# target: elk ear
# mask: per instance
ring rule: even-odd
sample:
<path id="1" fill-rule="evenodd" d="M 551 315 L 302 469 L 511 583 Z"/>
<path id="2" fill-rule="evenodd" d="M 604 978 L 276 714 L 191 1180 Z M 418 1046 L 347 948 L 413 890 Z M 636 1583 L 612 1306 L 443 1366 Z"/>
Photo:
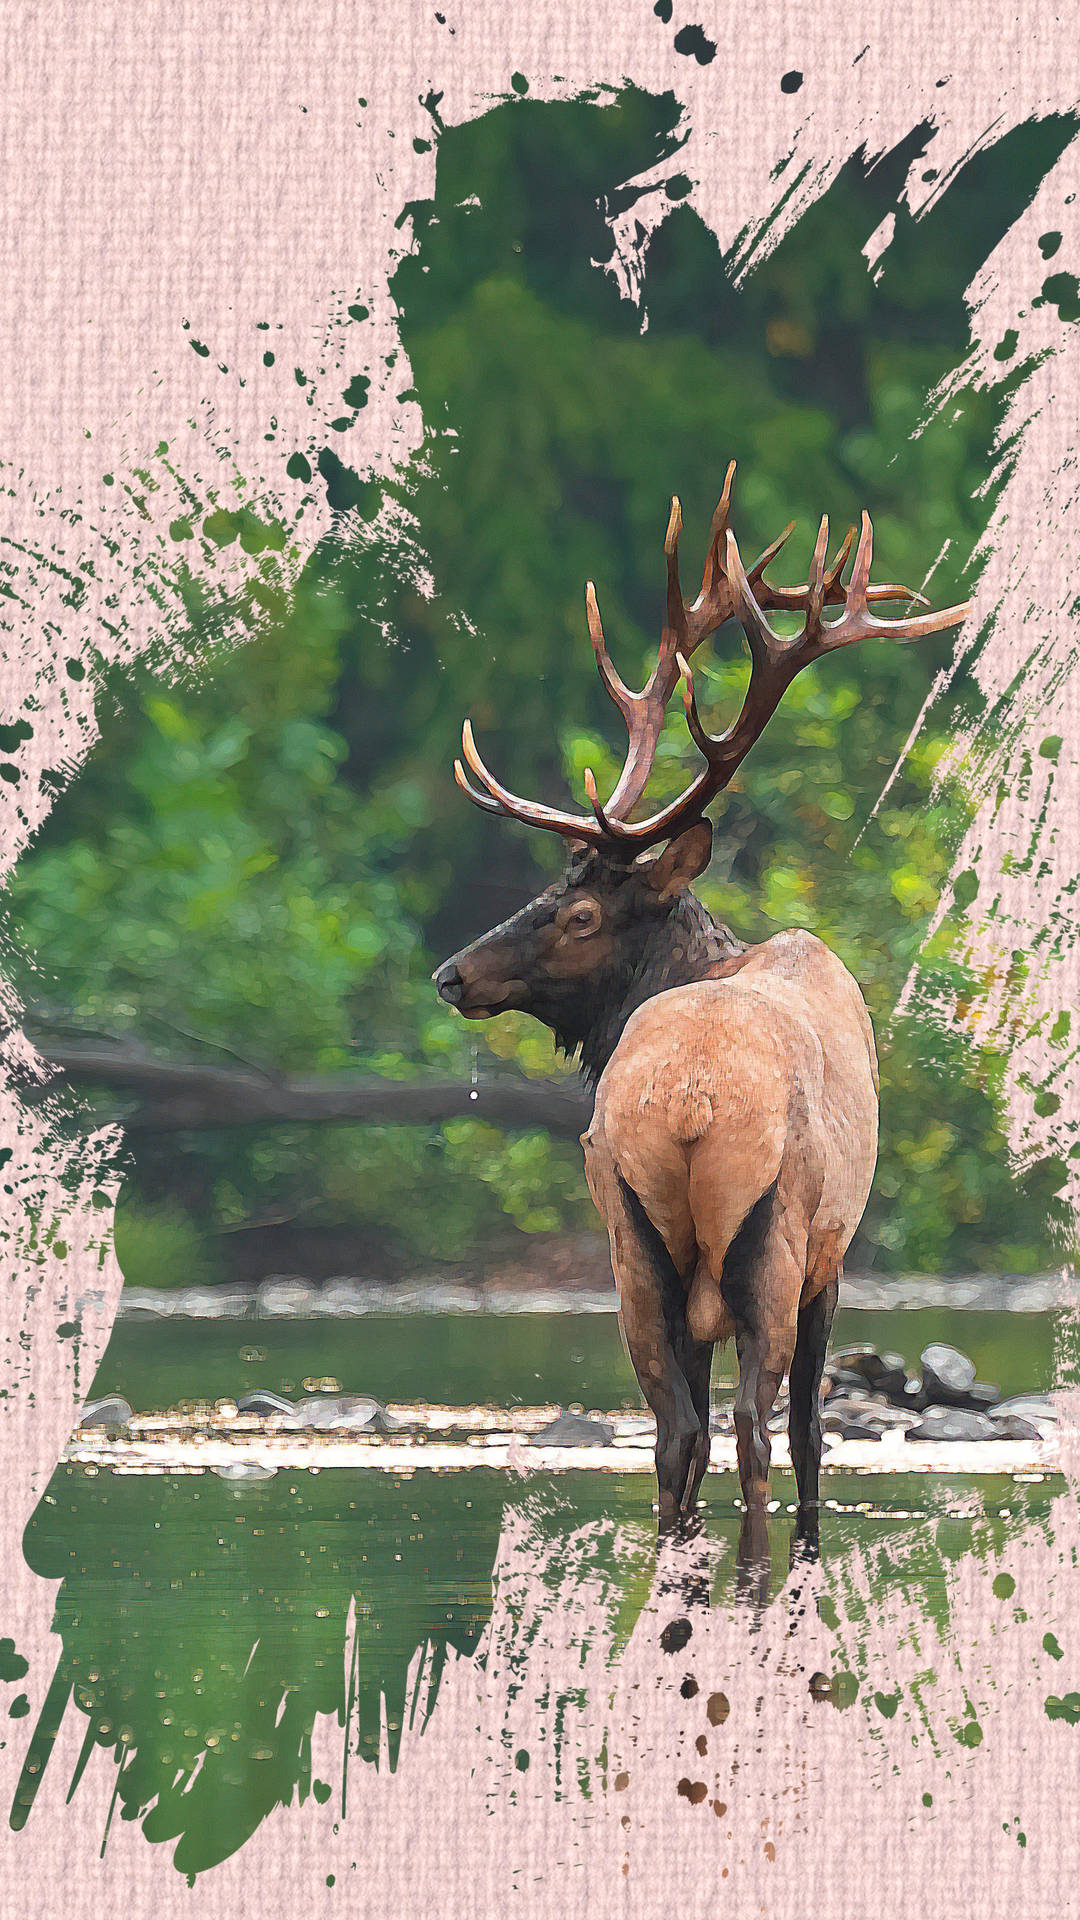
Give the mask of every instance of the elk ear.
<path id="1" fill-rule="evenodd" d="M 673 841 L 660 853 L 641 861 L 639 871 L 661 900 L 666 900 L 691 883 L 708 865 L 712 849 L 712 828 L 709 821 L 702 819 Z"/>

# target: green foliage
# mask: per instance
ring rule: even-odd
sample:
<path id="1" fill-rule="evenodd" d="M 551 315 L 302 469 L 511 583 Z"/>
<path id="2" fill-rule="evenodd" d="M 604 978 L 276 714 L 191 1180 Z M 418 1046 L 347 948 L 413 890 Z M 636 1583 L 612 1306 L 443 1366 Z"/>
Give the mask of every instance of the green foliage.
<path id="1" fill-rule="evenodd" d="M 827 509 L 839 536 L 865 503 L 874 513 L 878 577 L 924 584 L 939 605 L 968 591 L 967 566 L 990 511 L 991 446 L 1013 368 L 996 389 L 960 392 L 927 420 L 928 395 L 959 364 L 968 340 L 963 290 L 1073 131 L 1063 122 L 1022 129 L 970 160 L 919 228 L 902 210 L 876 279 L 861 256 L 924 142 L 918 132 L 868 173 L 858 161 L 738 287 L 713 238 L 681 199 L 649 247 L 643 288 L 649 326 L 602 269 L 614 246 L 603 213 L 632 205 L 638 174 L 677 155 L 677 105 L 628 91 L 606 104 L 515 101 L 441 137 L 435 201 L 412 210 L 415 246 L 398 267 L 393 294 L 427 434 L 418 457 L 385 483 L 350 468 L 347 420 L 334 449 L 288 449 L 287 472 L 326 491 L 335 524 L 288 595 L 268 570 L 250 594 L 257 640 L 189 684 L 140 679 L 105 716 L 102 744 L 18 871 L 9 897 L 17 931 L 49 977 L 23 983 L 82 1024 L 135 1033 L 151 1048 L 187 1057 L 200 1044 L 283 1069 L 359 1066 L 396 1078 L 424 1072 L 494 1072 L 508 1057 L 530 1073 L 557 1072 L 547 1036 L 518 1018 L 466 1034 L 429 987 L 431 964 L 510 910 L 553 868 L 560 850 L 472 810 L 449 781 L 461 717 L 470 712 L 491 762 L 519 789 L 564 802 L 588 763 L 613 780 L 619 733 L 585 640 L 581 583 L 595 579 L 611 648 L 627 678 L 643 668 L 663 614 L 662 536 L 671 492 L 683 498 L 687 588 L 728 458 L 738 458 L 735 523 L 747 557 L 794 517 L 799 528 L 773 577 L 803 578 L 816 518 Z M 717 815 L 717 853 L 701 894 L 748 939 L 802 924 L 832 944 L 863 983 L 882 1041 L 882 1164 L 860 1251 L 883 1267 L 1025 1266 L 1049 1260 L 1055 1168 L 1010 1174 L 995 1101 L 998 1062 L 888 1017 L 925 934 L 965 820 L 959 795 L 929 799 L 951 714 L 943 707 L 876 804 L 951 642 L 944 636 L 915 648 L 868 646 L 825 662 L 797 680 Z M 576 1148 L 463 1122 L 440 1129 L 299 1129 L 183 1142 L 184 1208 L 203 1223 L 234 1224 L 276 1205 L 315 1223 L 352 1222 L 382 1234 L 410 1259 L 456 1259 L 504 1237 L 584 1223 L 590 1216 Z M 280 523 L 257 512 L 193 509 L 178 536 L 272 557 L 287 544 Z M 742 645 L 722 637 L 698 675 L 702 705 L 716 725 L 737 708 L 746 674 Z M 684 783 L 693 757 L 677 710 L 660 745 L 653 790 L 661 801 Z M 216 616 L 180 568 L 193 645 L 204 652 Z M 131 1177 L 146 1201 L 171 1192 L 178 1171 L 149 1155 Z M 350 307 L 360 360 L 367 308 Z M 359 408 L 368 388 L 354 374 L 348 404 Z M 435 581 L 432 595 L 417 590 L 418 561 Z M 933 958 L 949 968 L 947 930 Z"/>
<path id="2" fill-rule="evenodd" d="M 224 1277 L 221 1263 L 214 1258 L 204 1234 L 181 1208 L 165 1203 L 149 1206 L 141 1202 L 130 1190 L 116 1210 L 114 1236 L 115 1250 L 127 1285 L 163 1289 L 212 1283 Z"/>

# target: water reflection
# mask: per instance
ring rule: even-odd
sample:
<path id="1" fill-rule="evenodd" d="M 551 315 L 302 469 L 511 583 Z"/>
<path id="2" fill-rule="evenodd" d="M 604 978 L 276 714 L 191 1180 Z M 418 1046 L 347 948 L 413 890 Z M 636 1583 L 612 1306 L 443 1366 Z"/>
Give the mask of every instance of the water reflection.
<path id="1" fill-rule="evenodd" d="M 28 1818 L 60 1723 L 71 1711 L 86 1716 L 86 1733 L 71 1792 L 96 1745 L 111 1750 L 117 1764 L 114 1818 L 141 1821 L 149 1840 L 176 1842 L 175 1865 L 196 1874 L 235 1852 L 276 1805 L 362 1792 L 363 1767 L 334 1782 L 313 1777 L 311 1735 L 317 1714 L 333 1715 L 348 1728 L 346 1761 L 394 1765 L 404 1724 L 421 1727 L 434 1707 L 448 1652 L 475 1653 L 492 1612 L 492 1582 L 508 1507 L 527 1527 L 534 1564 L 553 1593 L 565 1592 L 568 1575 L 588 1577 L 590 1639 L 615 1659 L 658 1589 L 648 1475 L 537 1474 L 523 1482 L 491 1470 L 403 1475 L 369 1470 L 281 1471 L 271 1480 L 225 1482 L 213 1474 L 130 1476 L 63 1466 L 26 1532 L 26 1556 L 35 1573 L 62 1580 L 55 1617 L 63 1648 L 57 1675 L 33 1737 L 11 1815 L 17 1826 Z M 965 1552 L 992 1557 L 1011 1527 L 1047 1512 L 1053 1483 L 951 1483 L 894 1475 L 887 1480 L 831 1479 L 823 1522 L 824 1568 L 838 1622 L 847 1608 L 857 1637 L 862 1587 L 847 1593 L 845 1568 L 857 1551 L 879 1591 L 899 1585 L 944 1624 L 946 1562 Z M 734 1548 L 741 1516 L 728 1475 L 711 1482 L 699 1574 L 714 1607 L 734 1605 Z M 773 1591 L 787 1575 L 787 1529 L 777 1516 Z M 794 1489 L 778 1474 L 781 1506 Z"/>

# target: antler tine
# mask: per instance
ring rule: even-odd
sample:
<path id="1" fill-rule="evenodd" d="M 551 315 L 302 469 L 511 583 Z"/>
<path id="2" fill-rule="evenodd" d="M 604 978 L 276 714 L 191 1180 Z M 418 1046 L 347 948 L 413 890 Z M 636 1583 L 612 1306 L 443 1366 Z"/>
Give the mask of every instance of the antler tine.
<path id="1" fill-rule="evenodd" d="M 716 572 L 720 562 L 720 555 L 723 539 L 729 521 L 732 484 L 736 469 L 736 463 L 733 459 L 728 466 L 722 491 L 711 521 L 705 564 L 703 570 L 701 597 L 708 597 L 711 593 Z"/>
<path id="2" fill-rule="evenodd" d="M 669 518 L 664 544 L 667 567 L 667 623 L 661 638 L 660 653 L 674 652 L 676 645 L 687 640 L 687 615 L 682 595 L 680 579 L 678 549 L 682 525 L 681 504 L 677 496 L 672 496 Z"/>
<path id="3" fill-rule="evenodd" d="M 626 685 L 612 663 L 606 644 L 594 584 L 591 580 L 586 583 L 586 611 L 589 635 L 601 680 L 608 694 L 621 711 L 629 731 L 632 726 L 639 699 Z"/>
<path id="4" fill-rule="evenodd" d="M 564 812 L 514 795 L 493 776 L 483 761 L 475 744 L 470 721 L 466 719 L 462 731 L 463 753 L 470 769 L 483 784 L 484 792 L 478 792 L 468 781 L 460 762 L 455 762 L 455 779 L 471 799 L 488 811 L 497 811 L 528 824 L 557 832 L 564 837 L 600 844 L 609 843 L 610 835 L 597 820 Z"/>
<path id="5" fill-rule="evenodd" d="M 473 786 L 460 760 L 454 763 L 455 781 L 475 804 L 627 858 L 700 818 L 705 805 L 727 785 L 775 711 L 787 687 L 800 669 L 833 650 L 872 637 L 909 641 L 958 625 L 970 612 L 970 601 L 934 613 L 922 595 L 898 584 L 872 584 L 873 527 L 864 511 L 850 580 L 842 582 L 856 531 L 851 527 L 832 562 L 827 564 L 828 518 L 821 520 L 806 584 L 775 588 L 763 576 L 791 534 L 793 523 L 763 551 L 747 574 L 729 520 L 735 461 L 730 462 L 713 518 L 699 596 L 690 607 L 683 601 L 679 574 L 680 502 L 673 496 L 664 543 L 667 572 L 667 615 L 652 672 L 640 693 L 628 688 L 610 660 L 592 581 L 586 586 L 586 612 L 591 643 L 603 685 L 625 719 L 628 747 L 616 785 L 607 802 L 601 804 L 593 771 L 585 768 L 584 785 L 593 817 L 561 811 L 514 795 L 493 776 L 479 755 L 468 720 L 462 730 L 464 760 L 480 785 Z M 735 724 L 718 737 L 707 734 L 698 714 L 689 657 L 700 642 L 732 616 L 741 623 L 751 655 L 751 672 Z M 681 677 L 689 731 L 707 761 L 683 795 L 647 820 L 627 821 L 647 785 L 672 691 Z M 804 617 L 801 633 L 789 640 L 776 633 L 767 616 L 770 611 L 800 611 Z M 926 611 L 884 620 L 871 611 L 877 603 L 902 598 Z M 825 608 L 839 604 L 843 609 L 838 619 L 825 621 Z"/>
<path id="6" fill-rule="evenodd" d="M 689 731 L 707 763 L 682 795 L 649 819 L 621 830 L 642 849 L 677 833 L 698 818 L 711 800 L 726 787 L 773 715 L 787 687 L 801 669 L 828 652 L 870 637 L 910 641 L 958 624 L 969 614 L 971 603 L 896 619 L 881 619 L 870 610 L 876 593 L 869 580 L 873 549 L 873 530 L 869 515 L 864 510 L 851 580 L 843 591 L 844 611 L 836 621 L 826 622 L 823 616 L 828 594 L 850 552 L 851 533 L 830 568 L 826 569 L 828 518 L 823 516 L 816 539 L 808 584 L 803 588 L 805 619 L 801 633 L 787 641 L 774 631 L 751 587 L 732 531 L 726 533 L 724 567 L 736 598 L 735 612 L 744 630 L 751 655 L 751 672 L 740 711 L 735 723 L 720 736 L 710 736 L 700 722 L 688 659 L 681 651 L 677 658 Z"/>

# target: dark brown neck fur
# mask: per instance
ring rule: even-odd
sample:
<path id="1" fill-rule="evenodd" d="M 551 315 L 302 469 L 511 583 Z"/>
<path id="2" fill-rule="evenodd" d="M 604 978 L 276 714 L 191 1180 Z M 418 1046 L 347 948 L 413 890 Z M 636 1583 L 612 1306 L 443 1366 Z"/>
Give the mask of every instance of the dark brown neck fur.
<path id="1" fill-rule="evenodd" d="M 589 1086 L 595 1086 L 610 1058 L 633 1011 L 659 992 L 703 979 L 718 964 L 745 951 L 745 946 L 725 924 L 716 921 L 688 888 L 680 894 L 671 912 L 648 931 L 640 953 L 621 977 L 605 981 L 602 989 L 582 998 L 580 1026 L 574 1034 L 555 1033 L 560 1045 L 568 1052 L 578 1051 L 583 1074 Z"/>

